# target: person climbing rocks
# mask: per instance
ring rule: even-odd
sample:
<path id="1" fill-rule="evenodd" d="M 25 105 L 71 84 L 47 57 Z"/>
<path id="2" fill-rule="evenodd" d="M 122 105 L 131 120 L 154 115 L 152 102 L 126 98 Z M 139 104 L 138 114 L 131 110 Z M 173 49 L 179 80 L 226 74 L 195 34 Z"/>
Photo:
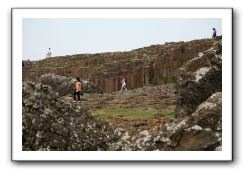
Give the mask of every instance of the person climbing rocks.
<path id="1" fill-rule="evenodd" d="M 81 92 L 80 94 L 81 90 L 81 82 L 79 77 L 76 78 L 77 82 L 76 80 L 75 84 L 74 99 L 74 103 L 76 101 L 76 97 L 79 103 L 80 102 L 80 98 Z"/>
<path id="2" fill-rule="evenodd" d="M 212 40 L 213 39 L 217 38 L 216 37 L 216 35 L 217 33 L 215 28 L 213 28 Z"/>
<path id="3" fill-rule="evenodd" d="M 121 90 L 119 91 L 127 90 L 126 85 L 125 79 L 126 78 L 122 77 L 121 86 Z"/>
<path id="4" fill-rule="evenodd" d="M 46 55 L 46 59 L 50 58 L 52 54 L 51 52 L 51 48 L 50 47 Z"/>

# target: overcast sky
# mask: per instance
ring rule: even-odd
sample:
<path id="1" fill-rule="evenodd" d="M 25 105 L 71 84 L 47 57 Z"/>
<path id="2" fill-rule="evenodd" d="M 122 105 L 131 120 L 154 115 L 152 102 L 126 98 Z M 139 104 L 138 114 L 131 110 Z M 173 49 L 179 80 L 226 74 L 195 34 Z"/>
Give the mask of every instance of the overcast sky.
<path id="1" fill-rule="evenodd" d="M 165 42 L 180 41 L 186 41 L 204 38 L 210 38 L 212 35 L 212 28 L 215 27 L 218 35 L 222 34 L 222 23 L 221 19 L 205 18 L 207 19 L 165 19 L 161 18 L 149 19 L 136 19 L 131 18 L 125 19 L 59 19 L 30 19 L 24 18 L 22 26 L 22 35 L 23 59 L 37 60 L 44 59 L 49 48 L 51 48 L 53 56 L 60 56 L 76 54 L 105 52 L 122 51 L 126 51 L 147 46 L 158 44 L 164 44 Z"/>

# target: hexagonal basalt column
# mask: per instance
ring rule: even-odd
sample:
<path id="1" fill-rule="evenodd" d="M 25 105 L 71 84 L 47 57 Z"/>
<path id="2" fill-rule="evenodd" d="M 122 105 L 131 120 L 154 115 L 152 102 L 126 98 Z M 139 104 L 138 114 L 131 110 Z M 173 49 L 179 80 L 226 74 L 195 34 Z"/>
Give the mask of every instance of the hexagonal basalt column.
<path id="1" fill-rule="evenodd" d="M 145 68 L 144 66 L 144 85 L 149 85 L 149 81 L 150 71 L 150 66 L 146 66 Z"/>

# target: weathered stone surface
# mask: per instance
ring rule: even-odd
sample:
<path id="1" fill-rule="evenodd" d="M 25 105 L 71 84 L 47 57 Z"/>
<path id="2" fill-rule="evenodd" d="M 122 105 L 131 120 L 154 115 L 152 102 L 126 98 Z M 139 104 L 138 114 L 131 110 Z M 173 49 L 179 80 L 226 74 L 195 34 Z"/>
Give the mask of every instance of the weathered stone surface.
<path id="1" fill-rule="evenodd" d="M 194 118 L 194 123 L 196 123 L 196 124 L 206 128 L 210 128 L 214 131 L 221 131 L 222 127 L 221 125 L 222 123 L 222 93 L 220 92 L 213 94 L 211 97 L 204 102 L 198 106 L 197 110 L 192 114 L 193 120 Z"/>
<path id="2" fill-rule="evenodd" d="M 68 77 L 52 74 L 45 74 L 41 76 L 39 80 L 42 84 L 45 84 L 51 86 L 54 92 L 57 92 L 60 96 L 64 96 L 69 94 L 73 94 L 74 90 L 74 85 L 76 80 L 77 79 Z M 103 93 L 102 89 L 91 82 L 83 80 L 81 80 L 82 87 L 81 88 L 81 94 L 86 93 Z"/>
<path id="3" fill-rule="evenodd" d="M 212 47 L 208 50 L 202 53 L 199 53 L 199 56 L 194 58 L 190 60 L 178 70 L 177 82 L 176 89 L 176 93 L 178 97 L 177 102 L 176 108 L 176 112 L 178 116 L 182 116 L 189 115 L 194 112 L 199 104 L 204 101 L 210 96 L 214 93 L 222 91 L 222 40 L 221 40 L 214 43 Z"/>
<path id="4" fill-rule="evenodd" d="M 73 104 L 67 100 L 60 98 L 56 94 L 52 92 L 49 86 L 38 83 L 23 82 L 22 87 L 23 87 L 22 118 L 22 148 L 24 151 L 49 150 L 69 151 L 101 150 L 107 150 L 109 144 L 118 138 L 113 128 L 105 122 L 94 118 L 88 111 L 78 106 Z"/>

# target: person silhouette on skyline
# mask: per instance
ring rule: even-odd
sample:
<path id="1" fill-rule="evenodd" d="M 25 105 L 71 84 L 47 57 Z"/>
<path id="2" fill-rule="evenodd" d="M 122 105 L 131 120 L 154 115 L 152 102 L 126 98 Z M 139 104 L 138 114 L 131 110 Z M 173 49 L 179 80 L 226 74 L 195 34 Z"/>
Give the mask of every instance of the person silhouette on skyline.
<path id="1" fill-rule="evenodd" d="M 215 39 L 216 37 L 216 35 L 217 33 L 215 28 L 213 28 L 213 32 L 212 39 Z"/>
<path id="2" fill-rule="evenodd" d="M 46 55 L 46 57 L 47 59 L 51 57 L 52 53 L 51 54 L 51 49 L 50 47 Z"/>

